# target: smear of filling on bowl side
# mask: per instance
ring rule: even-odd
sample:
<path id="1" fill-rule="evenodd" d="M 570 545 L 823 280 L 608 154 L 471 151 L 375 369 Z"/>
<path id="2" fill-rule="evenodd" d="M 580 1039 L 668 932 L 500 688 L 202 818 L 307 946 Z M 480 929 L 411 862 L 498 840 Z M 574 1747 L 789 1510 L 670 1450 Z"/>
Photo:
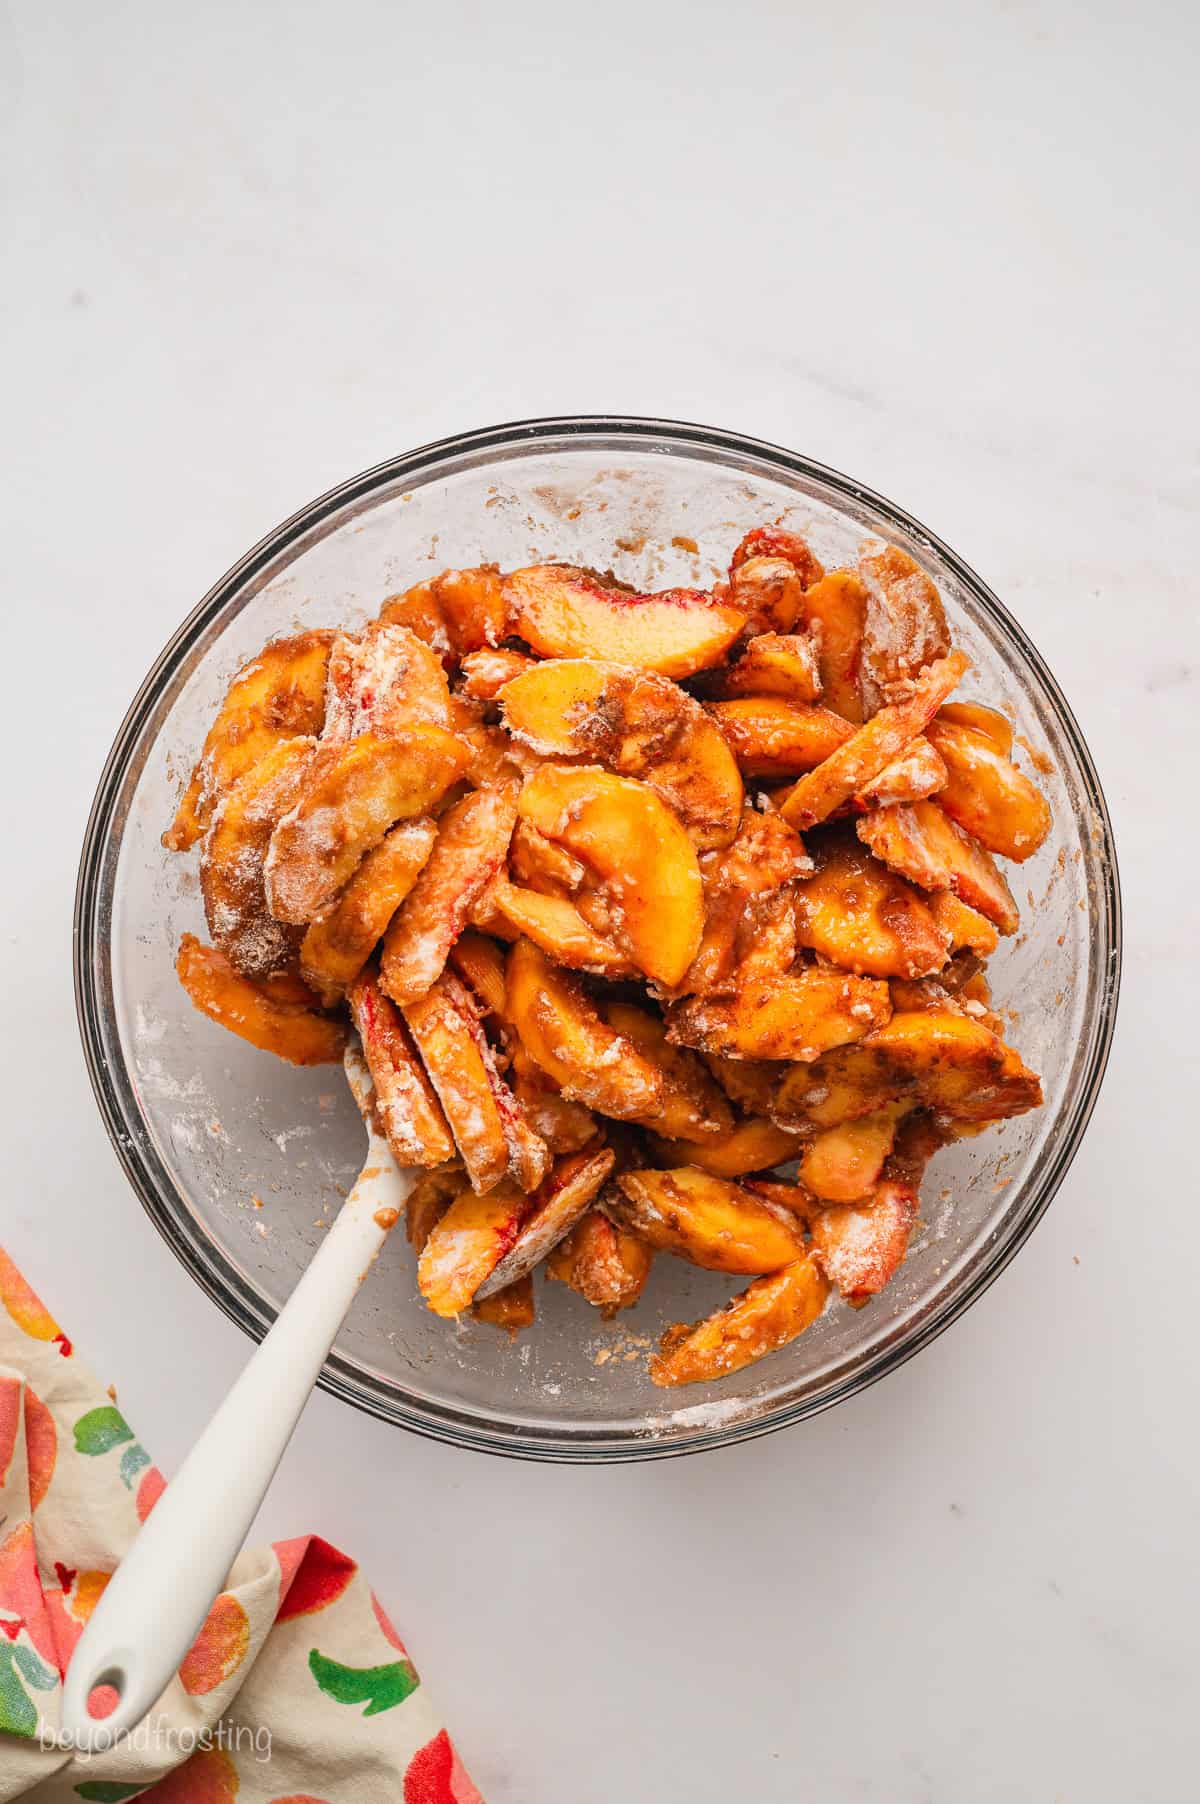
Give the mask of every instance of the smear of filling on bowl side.
<path id="1" fill-rule="evenodd" d="M 406 1210 L 421 1295 L 437 1315 L 473 1314 L 516 1331 L 534 1320 L 533 1270 L 539 1265 L 608 1317 L 636 1303 L 664 1253 L 749 1282 L 722 1310 L 665 1331 L 649 1372 L 662 1387 L 722 1378 L 790 1342 L 821 1314 L 832 1291 L 856 1309 L 883 1290 L 904 1259 L 926 1165 L 940 1145 L 1041 1104 L 1040 1081 L 1002 1037 L 985 962 L 1020 917 L 999 861 L 1029 859 L 1051 826 L 1047 802 L 1012 759 L 1013 725 L 984 699 L 950 700 L 971 665 L 952 644 L 936 586 L 902 549 L 871 540 L 853 568 L 824 570 L 803 538 L 774 526 L 749 531 L 714 589 L 637 594 L 592 571 L 560 565 L 449 570 L 387 600 L 363 632 L 311 631 L 270 643 L 233 680 L 163 844 L 180 853 L 197 846 L 210 946 L 184 936 L 177 971 L 196 1007 L 255 1046 L 302 1065 L 335 1060 L 356 1032 L 375 1081 L 379 1121 L 401 1166 L 426 1168 Z"/>

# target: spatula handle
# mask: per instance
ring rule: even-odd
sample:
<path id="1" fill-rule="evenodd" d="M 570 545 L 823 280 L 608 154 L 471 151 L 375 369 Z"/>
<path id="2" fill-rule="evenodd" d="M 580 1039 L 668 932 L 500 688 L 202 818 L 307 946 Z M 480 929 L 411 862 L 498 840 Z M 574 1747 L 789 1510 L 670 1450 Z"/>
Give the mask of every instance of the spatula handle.
<path id="1" fill-rule="evenodd" d="M 406 1202 L 416 1174 L 398 1170 L 384 1143 L 372 1135 L 366 1167 L 293 1293 L 155 1507 L 103 1593 L 73 1653 L 64 1682 L 61 1729 L 74 1747 L 106 1747 L 137 1724 L 156 1702 L 187 1653 L 229 1573 L 357 1289 Z M 104 1720 L 89 1716 L 88 1697 L 98 1685 L 112 1686 L 120 1696 L 115 1708 Z"/>

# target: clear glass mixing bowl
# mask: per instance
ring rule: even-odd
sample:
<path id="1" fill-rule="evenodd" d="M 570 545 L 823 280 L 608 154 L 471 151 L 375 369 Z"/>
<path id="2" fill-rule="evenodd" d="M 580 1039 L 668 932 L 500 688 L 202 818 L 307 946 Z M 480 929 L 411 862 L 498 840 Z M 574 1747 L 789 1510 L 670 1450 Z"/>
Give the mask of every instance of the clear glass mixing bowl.
<path id="1" fill-rule="evenodd" d="M 75 970 L 79 1018 L 93 1085 L 117 1153 L 156 1227 L 201 1285 L 251 1336 L 262 1336 L 303 1269 L 359 1166 L 363 1131 L 337 1068 L 296 1071 L 238 1041 L 194 1011 L 173 974 L 173 952 L 184 930 L 204 931 L 194 858 L 167 855 L 158 840 L 231 673 L 269 638 L 303 627 L 366 620 L 384 596 L 443 566 L 557 560 L 606 568 L 644 588 L 694 584 L 714 574 L 749 525 L 778 520 L 803 530 L 827 565 L 847 560 L 865 532 L 902 544 L 940 586 L 958 640 L 976 664 L 962 691 L 1000 700 L 1013 712 L 1055 810 L 1051 839 L 1019 874 L 1024 929 L 993 961 L 998 1006 L 1014 1008 L 1013 1040 L 1045 1080 L 1045 1108 L 939 1154 L 926 1183 L 923 1226 L 896 1281 L 861 1312 L 836 1304 L 795 1344 L 726 1381 L 672 1393 L 654 1389 L 645 1373 L 648 1348 L 666 1323 L 700 1316 L 739 1286 L 661 1257 L 640 1306 L 607 1325 L 562 1284 L 538 1283 L 538 1324 L 512 1344 L 492 1326 L 436 1319 L 417 1297 L 411 1249 L 394 1234 L 363 1288 L 321 1378 L 327 1390 L 400 1425 L 471 1448 L 568 1461 L 662 1457 L 762 1434 L 825 1408 L 882 1376 L 944 1329 L 1005 1266 L 1049 1204 L 1075 1152 L 1097 1096 L 1113 1029 L 1120 959 L 1119 890 L 1112 837 L 1098 777 L 1070 710 L 1030 640 L 985 585 L 949 548 L 892 504 L 806 458 L 722 431 L 661 421 L 598 417 L 527 422 L 467 434 L 396 457 L 315 501 L 263 540 L 207 594 L 165 647 L 132 704 L 104 769 L 83 849 L 77 901 Z"/>

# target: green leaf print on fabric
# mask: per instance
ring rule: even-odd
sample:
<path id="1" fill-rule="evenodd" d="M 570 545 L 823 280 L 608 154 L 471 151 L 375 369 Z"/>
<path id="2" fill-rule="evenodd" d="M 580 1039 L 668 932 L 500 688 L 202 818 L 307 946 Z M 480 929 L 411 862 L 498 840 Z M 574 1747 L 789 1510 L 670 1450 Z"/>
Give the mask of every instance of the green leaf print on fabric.
<path id="1" fill-rule="evenodd" d="M 123 1451 L 120 1463 L 120 1476 L 127 1489 L 132 1489 L 137 1476 L 152 1463 L 150 1457 L 140 1443 L 134 1443 Z"/>
<path id="2" fill-rule="evenodd" d="M 407 1659 L 362 1669 L 346 1666 L 324 1656 L 315 1647 L 309 1654 L 309 1667 L 320 1689 L 336 1702 L 348 1705 L 366 1703 L 365 1717 L 376 1715 L 403 1703 L 417 1688 L 420 1681 L 411 1663 Z"/>
<path id="3" fill-rule="evenodd" d="M 20 1644 L 12 1649 L 12 1657 L 17 1667 L 28 1683 L 36 1689 L 46 1691 L 53 1690 L 59 1682 L 59 1676 L 56 1670 L 43 1660 L 34 1649 Z"/>
<path id="4" fill-rule="evenodd" d="M 77 1452 L 89 1456 L 97 1456 L 134 1439 L 133 1432 L 115 1406 L 107 1405 L 93 1409 L 80 1418 L 74 1425 L 74 1440 Z"/>
<path id="5" fill-rule="evenodd" d="M 15 1648 L 0 1640 L 0 1730 L 29 1738 L 37 1734 L 38 1713 L 18 1675 L 14 1662 Z"/>
<path id="6" fill-rule="evenodd" d="M 146 1790 L 145 1785 L 103 1781 L 87 1781 L 74 1788 L 77 1796 L 91 1804 L 122 1804 Z"/>

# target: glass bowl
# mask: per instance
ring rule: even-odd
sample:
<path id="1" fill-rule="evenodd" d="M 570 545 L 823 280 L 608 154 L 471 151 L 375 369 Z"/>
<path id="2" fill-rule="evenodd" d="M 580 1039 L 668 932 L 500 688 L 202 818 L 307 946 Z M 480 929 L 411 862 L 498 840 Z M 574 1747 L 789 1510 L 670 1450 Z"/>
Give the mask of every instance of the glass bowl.
<path id="1" fill-rule="evenodd" d="M 992 963 L 998 1007 L 1015 1009 L 1012 1039 L 1045 1081 L 1046 1107 L 940 1153 L 925 1184 L 922 1225 L 898 1278 L 860 1312 L 835 1302 L 801 1339 L 755 1366 L 715 1384 L 661 1392 L 647 1378 L 647 1353 L 665 1324 L 702 1315 L 741 1285 L 660 1257 L 639 1307 L 607 1325 L 565 1285 L 538 1282 L 538 1323 L 513 1343 L 492 1326 L 434 1318 L 416 1295 L 412 1253 L 400 1232 L 391 1237 L 346 1321 L 320 1382 L 331 1392 L 407 1428 L 474 1449 L 570 1461 L 653 1458 L 729 1443 L 793 1423 L 859 1390 L 917 1351 L 980 1295 L 1030 1233 L 1063 1179 L 1094 1105 L 1114 1026 L 1120 953 L 1118 870 L 1101 786 L 1073 716 L 1035 648 L 994 595 L 951 550 L 894 505 L 806 458 L 726 432 L 663 421 L 597 417 L 526 422 L 470 433 L 399 456 L 319 498 L 269 535 L 212 589 L 170 640 L 137 694 L 106 763 L 86 835 L 76 901 L 76 999 L 92 1082 L 116 1150 L 153 1223 L 199 1283 L 248 1334 L 261 1338 L 309 1259 L 360 1164 L 363 1130 L 337 1068 L 292 1069 L 223 1032 L 193 1009 L 173 974 L 173 952 L 184 930 L 204 932 L 195 857 L 165 854 L 158 840 L 231 674 L 268 639 L 306 626 L 365 621 L 386 595 L 443 566 L 557 560 L 605 568 L 646 589 L 708 581 L 749 526 L 774 520 L 803 530 L 827 565 L 846 561 L 863 534 L 877 534 L 910 550 L 940 587 L 956 636 L 976 665 L 962 689 L 1008 707 L 1054 808 L 1052 836 L 1018 874 L 1025 921 Z"/>

